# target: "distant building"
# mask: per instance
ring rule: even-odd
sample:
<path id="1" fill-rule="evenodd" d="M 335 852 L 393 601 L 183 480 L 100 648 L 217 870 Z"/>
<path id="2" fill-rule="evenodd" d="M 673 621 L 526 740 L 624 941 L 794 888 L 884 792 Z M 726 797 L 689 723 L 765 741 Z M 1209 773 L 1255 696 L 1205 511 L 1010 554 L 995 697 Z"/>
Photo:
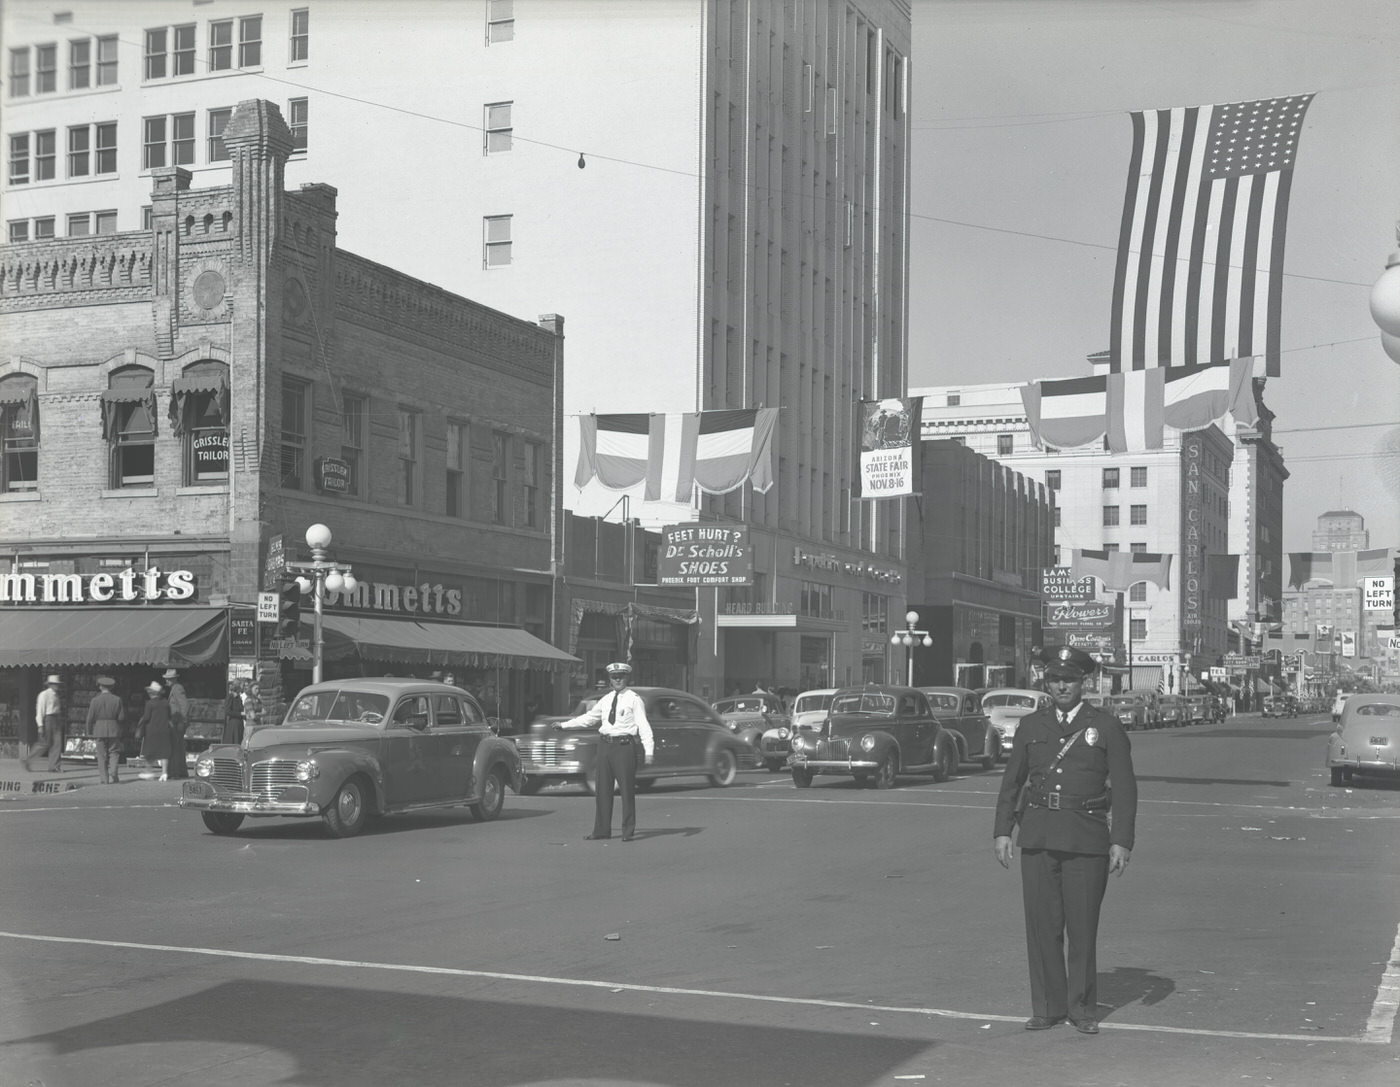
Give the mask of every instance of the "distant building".
<path id="1" fill-rule="evenodd" d="M 1354 511 L 1345 509 L 1327 511 L 1317 518 L 1316 527 L 1312 535 L 1312 550 L 1319 552 L 1337 552 L 1365 550 L 1370 547 L 1370 536 L 1365 527 L 1364 517 Z"/>

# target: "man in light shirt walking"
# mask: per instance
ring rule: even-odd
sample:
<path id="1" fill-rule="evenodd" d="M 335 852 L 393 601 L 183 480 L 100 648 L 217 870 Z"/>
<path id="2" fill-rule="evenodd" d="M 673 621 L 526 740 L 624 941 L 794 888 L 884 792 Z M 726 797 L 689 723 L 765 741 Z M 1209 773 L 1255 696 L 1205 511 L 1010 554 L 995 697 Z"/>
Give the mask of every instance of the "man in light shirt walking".
<path id="1" fill-rule="evenodd" d="M 39 747 L 29 752 L 22 761 L 24 771 L 29 772 L 31 759 L 48 755 L 48 770 L 53 773 L 61 772 L 61 760 L 65 741 L 61 699 L 59 693 L 62 682 L 60 675 L 52 674 L 46 677 L 45 687 L 37 697 L 35 715 L 39 733 Z"/>

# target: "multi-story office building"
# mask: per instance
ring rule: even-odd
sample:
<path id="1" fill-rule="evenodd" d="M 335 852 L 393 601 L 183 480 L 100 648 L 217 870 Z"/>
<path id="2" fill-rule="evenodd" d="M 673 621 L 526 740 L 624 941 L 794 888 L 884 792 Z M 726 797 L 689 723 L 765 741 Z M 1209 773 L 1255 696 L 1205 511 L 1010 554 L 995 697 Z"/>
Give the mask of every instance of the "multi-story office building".
<path id="1" fill-rule="evenodd" d="M 1181 690 L 1186 671 L 1197 677 L 1224 655 L 1228 646 L 1229 600 L 1207 592 L 1207 556 L 1230 553 L 1235 506 L 1249 498 L 1235 496 L 1244 481 L 1236 470 L 1237 450 L 1218 426 L 1191 433 L 1167 432 L 1162 450 L 1113 455 L 1098 447 L 1048 451 L 1034 444 L 1018 384 L 980 384 L 914 389 L 910 395 L 923 395 L 923 439 L 953 439 L 1054 491 L 1054 563 L 1068 566 L 1073 549 L 1165 553 L 1173 557 L 1169 588 L 1139 580 L 1124 593 L 1122 624 L 1113 641 L 1132 659 L 1132 687 Z"/>
<path id="2" fill-rule="evenodd" d="M 618 8 L 556 0 L 406 0 L 390 5 L 349 0 L 268 1 L 253 7 L 171 0 L 52 5 L 16 0 L 5 5 L 6 227 L 14 239 L 145 229 L 152 171 L 172 164 L 192 172 L 195 186 L 227 184 L 230 155 L 221 133 L 241 99 L 275 99 L 291 125 L 290 185 L 336 179 L 342 245 L 355 252 L 527 320 L 543 297 L 570 319 L 562 479 L 572 478 L 580 414 L 778 407 L 775 488 L 668 506 L 631 501 L 629 513 L 655 523 L 705 516 L 752 525 L 757 580 L 747 589 L 697 594 L 709 637 L 700 637 L 697 692 L 757 679 L 790 684 L 858 678 L 864 664 L 862 616 L 904 613 L 904 504 L 852 501 L 854 402 L 902 394 L 906 382 L 909 0 L 651 0 Z M 562 483 L 564 506 L 584 515 L 608 515 L 620 496 L 595 484 L 581 490 Z"/>

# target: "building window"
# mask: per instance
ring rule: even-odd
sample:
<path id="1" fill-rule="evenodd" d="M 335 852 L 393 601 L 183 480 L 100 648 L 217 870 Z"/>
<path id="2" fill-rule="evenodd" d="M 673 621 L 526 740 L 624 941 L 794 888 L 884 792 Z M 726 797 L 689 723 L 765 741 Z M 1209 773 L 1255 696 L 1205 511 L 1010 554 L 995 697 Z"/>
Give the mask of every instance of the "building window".
<path id="1" fill-rule="evenodd" d="M 539 503 L 542 455 L 542 447 L 539 443 L 527 441 L 523 443 L 522 497 L 524 518 L 524 525 L 533 528 L 539 527 Z"/>
<path id="2" fill-rule="evenodd" d="M 809 581 L 801 581 L 799 604 L 799 614 L 820 618 L 834 618 L 834 612 L 832 601 L 832 587 L 828 585 Z"/>
<path id="3" fill-rule="evenodd" d="M 191 365 L 173 382 L 170 414 L 175 436 L 181 437 L 184 466 L 185 485 L 206 485 L 226 483 L 229 477 L 229 385 L 227 364 L 215 361 L 203 361 Z"/>
<path id="4" fill-rule="evenodd" d="M 508 265 L 512 262 L 511 223 L 513 216 L 489 216 L 484 218 L 484 249 L 483 266 L 488 269 Z"/>
<path id="5" fill-rule="evenodd" d="M 513 0 L 487 0 L 487 43 L 491 44 L 513 40 L 515 35 L 513 11 Z"/>
<path id="6" fill-rule="evenodd" d="M 489 154 L 511 150 L 513 129 L 512 122 L 513 102 L 504 102 L 485 105 L 485 152 Z"/>
<path id="7" fill-rule="evenodd" d="M 7 237 L 9 243 L 21 243 L 29 240 L 29 229 L 30 225 L 28 220 L 15 220 L 7 223 Z"/>
<path id="8" fill-rule="evenodd" d="M 117 84 L 118 78 L 118 39 L 115 35 L 96 38 L 97 46 L 97 86 L 113 86 Z"/>
<path id="9" fill-rule="evenodd" d="M 1103 508 L 1103 526 L 1117 526 L 1120 522 L 1120 507 L 1116 505 L 1105 505 Z"/>
<path id="10" fill-rule="evenodd" d="M 0 379 L 0 440 L 3 444 L 3 460 L 0 464 L 0 490 L 6 492 L 37 491 L 37 458 L 39 427 L 37 399 L 37 381 L 33 376 L 20 374 Z"/>
<path id="11" fill-rule="evenodd" d="M 1133 542 L 1129 545 L 1131 553 L 1146 553 L 1147 549 L 1147 544 L 1144 542 Z"/>
<path id="12" fill-rule="evenodd" d="M 1137 641 L 1146 639 L 1147 635 L 1147 619 L 1130 618 L 1130 636 L 1132 640 Z"/>
<path id="13" fill-rule="evenodd" d="M 1062 527 L 1062 510 L 1060 506 L 1055 506 L 1053 512 L 1053 523 L 1055 528 Z"/>
<path id="14" fill-rule="evenodd" d="M 952 407 L 960 406 L 961 400 L 960 393 L 949 393 L 947 396 L 947 406 Z"/>
<path id="15" fill-rule="evenodd" d="M 1117 542 L 1107 543 L 1104 544 L 1103 550 L 1110 553 L 1115 553 L 1120 550 L 1120 546 Z"/>
<path id="16" fill-rule="evenodd" d="M 105 36 L 94 39 L 78 39 L 70 42 L 69 89 L 85 89 L 94 85 L 92 68 L 93 58 L 93 42 L 96 42 L 96 86 L 116 85 L 117 79 L 117 36 Z"/>
<path id="17" fill-rule="evenodd" d="M 1147 467 L 1130 467 L 1130 486 L 1136 488 L 1147 487 Z"/>
<path id="18" fill-rule="evenodd" d="M 365 423 L 367 411 L 367 400 L 359 396 L 347 395 L 343 397 L 342 412 L 342 437 L 341 458 L 348 466 L 348 494 L 360 497 L 366 497 L 362 486 L 362 476 L 365 448 Z"/>
<path id="19" fill-rule="evenodd" d="M 281 486 L 290 489 L 304 489 L 306 477 L 306 457 L 308 430 L 309 387 L 306 383 L 290 379 L 284 379 L 282 385 L 282 407 L 280 461 Z"/>
<path id="20" fill-rule="evenodd" d="M 250 16 L 239 19 L 239 68 L 261 67 L 261 16 Z"/>
<path id="21" fill-rule="evenodd" d="M 89 213 L 75 213 L 67 215 L 67 236 L 71 237 L 82 236 L 89 236 L 92 232 L 91 217 Z"/>
<path id="22" fill-rule="evenodd" d="M 1013 436 L 1009 434 L 999 434 L 997 437 L 997 450 L 998 456 L 1007 456 L 1012 454 L 1013 450 Z"/>
<path id="23" fill-rule="evenodd" d="M 9 142 L 10 154 L 9 185 L 27 184 L 33 181 L 54 180 L 56 164 L 56 134 L 53 129 L 33 132 L 12 134 Z"/>
<path id="24" fill-rule="evenodd" d="M 469 440 L 469 423 L 449 420 L 447 424 L 446 441 L 446 493 L 445 512 L 448 517 L 465 518 L 470 507 L 468 490 Z"/>
<path id="25" fill-rule="evenodd" d="M 146 117 L 143 122 L 143 169 L 153 169 L 170 165 L 193 165 L 195 153 L 195 113 L 184 113 L 161 117 Z"/>
<path id="26" fill-rule="evenodd" d="M 153 389 L 153 371 L 143 367 L 127 367 L 112 374 L 109 379 L 109 387 L 102 400 L 103 429 L 110 448 L 110 485 L 113 489 L 154 487 L 154 451 L 156 432 L 156 405 Z"/>
<path id="27" fill-rule="evenodd" d="M 1062 474 L 1061 470 L 1056 469 L 1054 470 L 1047 470 L 1045 474 L 1045 482 L 1047 489 L 1054 490 L 1060 489 L 1062 484 Z"/>
<path id="28" fill-rule="evenodd" d="M 10 49 L 9 78 L 9 97 L 26 97 L 31 94 L 30 83 L 31 73 L 29 48 Z"/>
<path id="29" fill-rule="evenodd" d="M 1144 504 L 1135 504 L 1130 506 L 1130 525 L 1147 525 L 1147 506 Z"/>
<path id="30" fill-rule="evenodd" d="M 420 414 L 413 410 L 400 408 L 398 413 L 399 419 L 399 438 L 398 453 L 400 473 L 399 499 L 402 504 L 408 506 L 414 506 L 419 483 L 418 474 L 420 431 Z"/>
<path id="31" fill-rule="evenodd" d="M 208 161 L 212 162 L 221 161 L 228 161 L 230 157 L 227 147 L 223 139 L 223 134 L 231 116 L 232 108 L 223 108 L 208 111 Z"/>
<path id="32" fill-rule="evenodd" d="M 510 435 L 504 432 L 494 431 L 492 436 L 493 458 L 492 473 L 494 485 L 494 500 L 493 517 L 496 524 L 509 524 L 508 460 L 510 447 Z"/>
<path id="33" fill-rule="evenodd" d="M 95 233 L 99 235 L 107 235 L 117 233 L 117 214 L 116 210 L 94 212 Z"/>
<path id="34" fill-rule="evenodd" d="M 77 126 L 68 128 L 68 177 L 84 177 L 93 174 L 115 173 L 116 169 L 116 141 L 117 125 L 115 121 L 88 125 Z"/>
<path id="35" fill-rule="evenodd" d="M 296 98 L 288 100 L 288 114 L 287 118 L 293 141 L 293 152 L 300 151 L 304 153 L 307 149 L 307 139 L 309 103 L 308 98 Z"/>
<path id="36" fill-rule="evenodd" d="M 1119 479 L 1120 471 L 1116 466 L 1111 468 L 1104 468 L 1102 472 L 1102 486 L 1106 489 L 1115 489 L 1119 487 Z"/>
<path id="37" fill-rule="evenodd" d="M 55 218 L 50 216 L 33 219 L 33 236 L 34 240 L 52 239 L 55 235 Z"/>
<path id="38" fill-rule="evenodd" d="M 1147 582 L 1136 582 L 1131 585 L 1129 589 L 1129 598 L 1130 602 L 1145 602 Z"/>
<path id="39" fill-rule="evenodd" d="M 232 20 L 210 22 L 209 27 L 209 71 L 228 70 L 232 68 L 232 48 L 233 26 Z"/>
<path id="40" fill-rule="evenodd" d="M 194 74 L 197 36 L 196 24 L 184 24 L 171 27 L 148 29 L 145 33 L 145 80 L 163 79 L 169 76 L 185 76 Z"/>
<path id="41" fill-rule="evenodd" d="M 47 44 L 34 47 L 35 60 L 34 73 L 36 94 L 53 93 L 57 87 L 57 44 Z"/>
<path id="42" fill-rule="evenodd" d="M 309 59 L 309 9 L 294 9 L 291 13 L 291 23 L 289 61 L 293 63 L 304 62 Z"/>

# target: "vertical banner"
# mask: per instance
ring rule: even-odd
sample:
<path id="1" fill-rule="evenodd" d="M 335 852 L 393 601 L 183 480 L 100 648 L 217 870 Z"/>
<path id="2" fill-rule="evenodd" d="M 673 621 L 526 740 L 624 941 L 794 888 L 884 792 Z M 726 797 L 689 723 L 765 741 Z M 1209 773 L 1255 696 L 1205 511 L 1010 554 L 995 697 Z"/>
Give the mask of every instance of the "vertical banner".
<path id="1" fill-rule="evenodd" d="M 1202 624 L 1202 608 L 1204 576 L 1204 556 L 1202 548 L 1202 535 L 1205 504 L 1202 482 L 1203 441 L 1197 433 L 1182 433 L 1181 523 L 1180 612 L 1183 645 L 1192 645 Z"/>
<path id="2" fill-rule="evenodd" d="M 857 496 L 863 499 L 875 499 L 905 496 L 913 493 L 914 459 L 917 451 L 921 421 L 922 396 L 859 402 L 860 452 L 857 479 Z"/>

